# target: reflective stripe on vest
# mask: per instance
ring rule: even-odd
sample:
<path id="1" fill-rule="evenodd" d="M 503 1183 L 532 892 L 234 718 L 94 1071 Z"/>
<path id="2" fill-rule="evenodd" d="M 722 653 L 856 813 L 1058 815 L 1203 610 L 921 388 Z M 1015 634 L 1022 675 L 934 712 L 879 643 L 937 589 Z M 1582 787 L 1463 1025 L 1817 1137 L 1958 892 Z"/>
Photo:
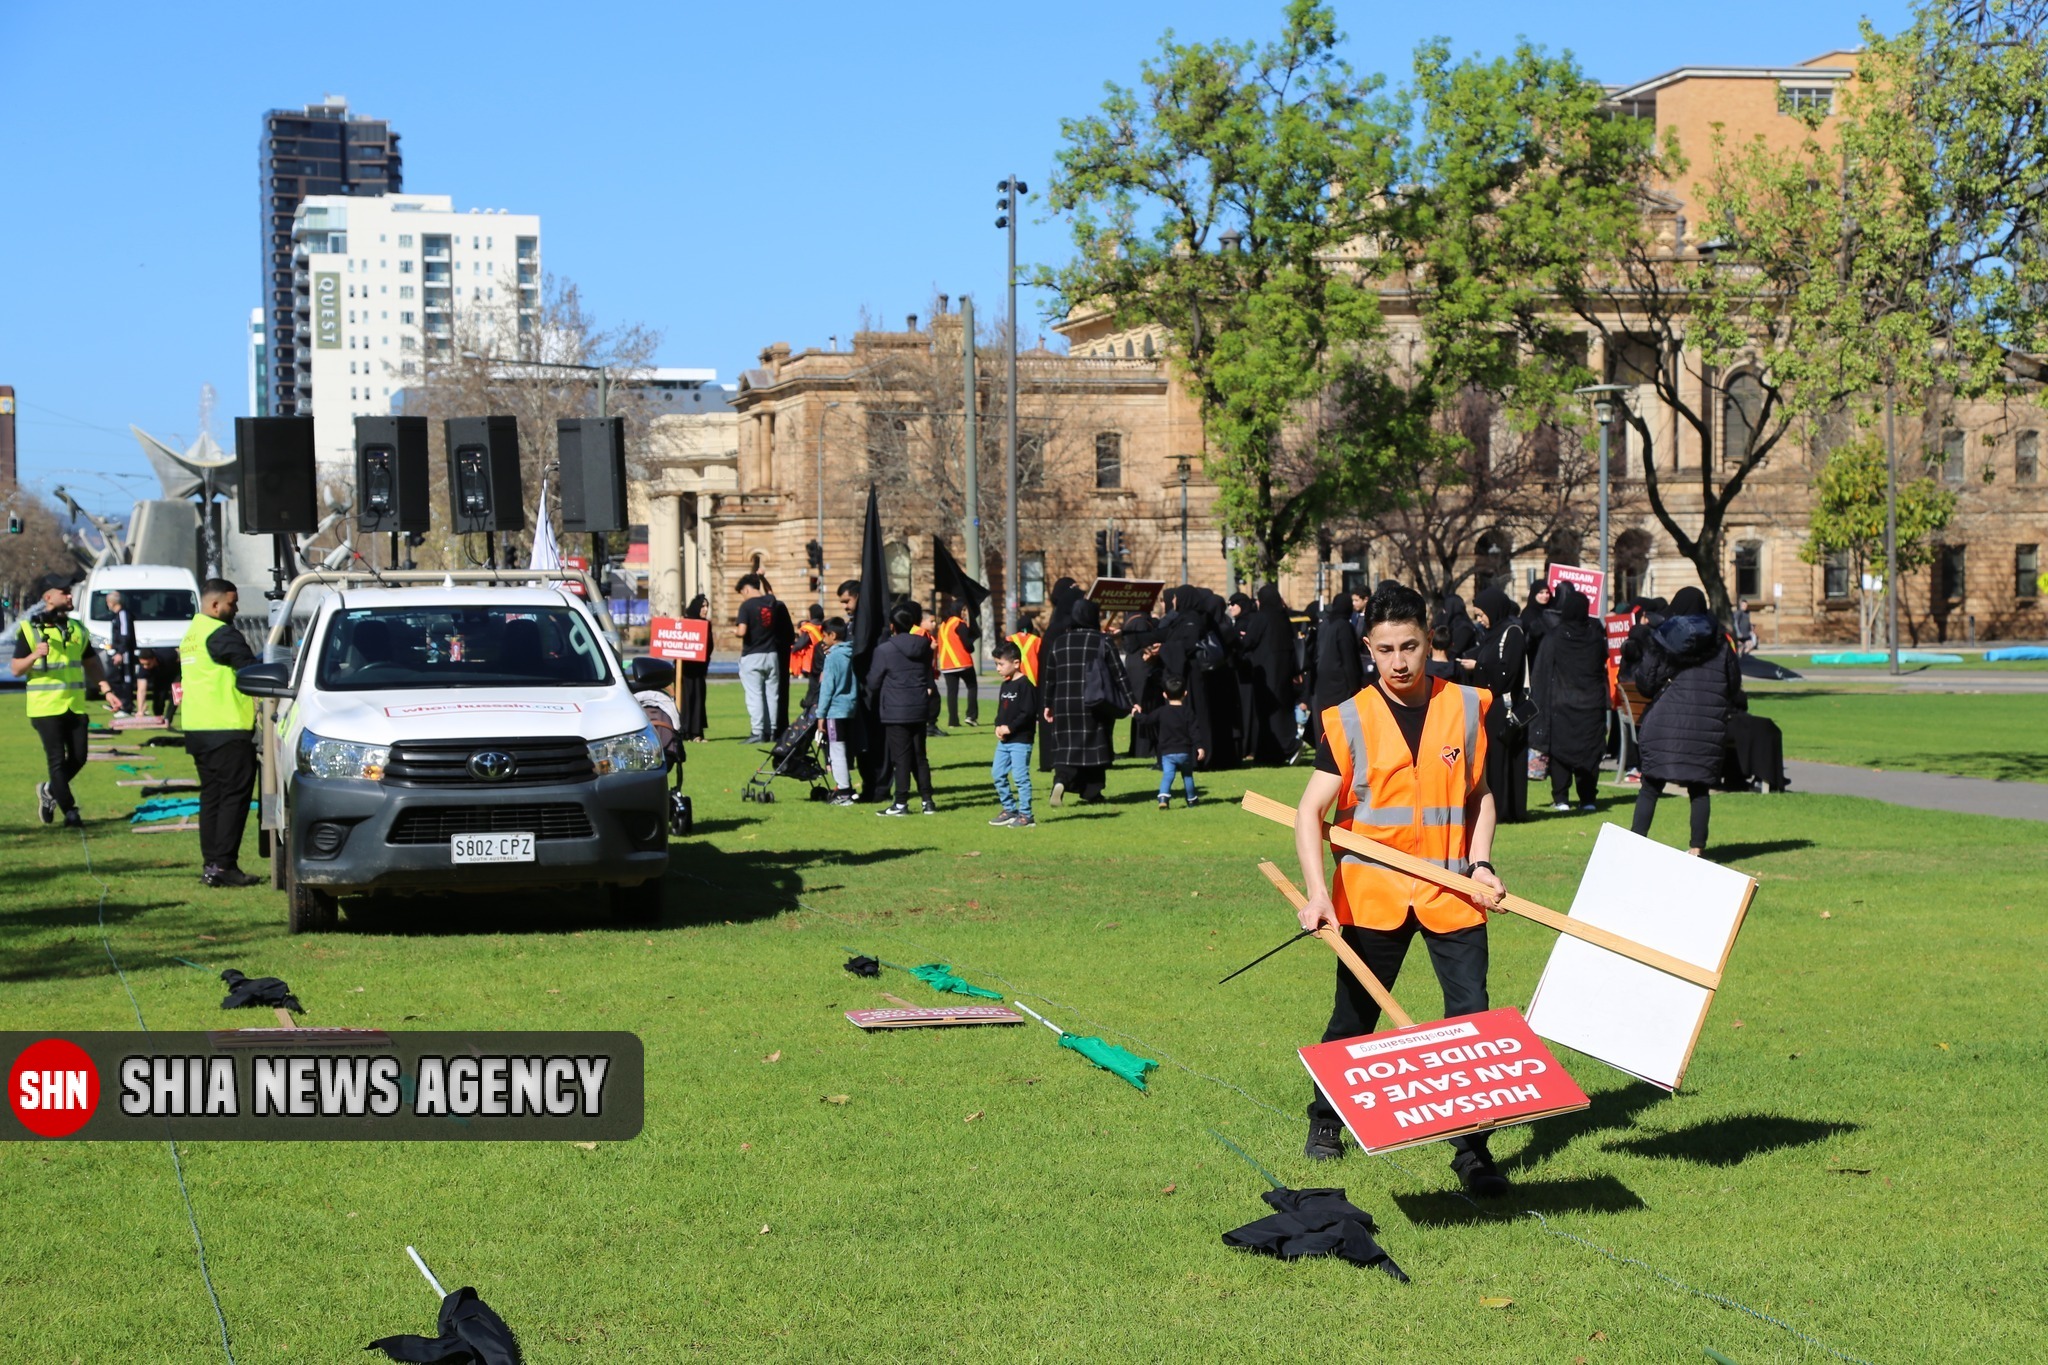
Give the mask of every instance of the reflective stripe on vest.
<path id="1" fill-rule="evenodd" d="M 183 693 L 180 709 L 180 727 L 185 731 L 248 731 L 254 723 L 254 701 L 237 689 L 235 670 L 214 661 L 206 645 L 210 637 L 226 623 L 203 614 L 195 616 L 179 646 Z"/>
<path id="2" fill-rule="evenodd" d="M 68 618 L 61 629 L 54 629 L 35 620 L 23 620 L 19 632 L 32 648 L 39 641 L 49 644 L 49 651 L 43 659 L 32 664 L 25 676 L 26 714 L 31 718 L 85 712 L 86 684 L 83 659 L 90 640 L 83 626 Z"/>
<path id="3" fill-rule="evenodd" d="M 1018 647 L 1021 657 L 1021 666 L 1028 680 L 1036 687 L 1039 680 L 1038 662 L 1041 637 L 1029 632 L 1019 632 L 1009 637 L 1010 641 Z"/>

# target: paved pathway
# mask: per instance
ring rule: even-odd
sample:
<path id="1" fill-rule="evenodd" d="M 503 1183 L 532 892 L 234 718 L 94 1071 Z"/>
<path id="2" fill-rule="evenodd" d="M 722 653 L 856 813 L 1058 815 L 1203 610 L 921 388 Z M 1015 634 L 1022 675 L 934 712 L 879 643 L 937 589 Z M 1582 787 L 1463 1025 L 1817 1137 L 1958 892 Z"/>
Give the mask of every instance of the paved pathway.
<path id="1" fill-rule="evenodd" d="M 2043 821 L 2048 821 L 2048 783 L 2002 781 L 1942 774 L 1892 770 L 1882 771 L 1788 759 L 1785 766 L 1794 792 L 1859 796 L 1908 807 Z"/>
<path id="2" fill-rule="evenodd" d="M 1881 669 L 1800 669 L 1803 681 L 1775 683 L 1745 677 L 1745 687 L 1766 691 L 1780 688 L 1794 689 L 1809 685 L 1872 684 L 1912 692 L 2048 693 L 2048 670 L 1970 670 L 1947 666 L 1930 666 L 1923 669 L 1907 671 L 1896 677 Z"/>

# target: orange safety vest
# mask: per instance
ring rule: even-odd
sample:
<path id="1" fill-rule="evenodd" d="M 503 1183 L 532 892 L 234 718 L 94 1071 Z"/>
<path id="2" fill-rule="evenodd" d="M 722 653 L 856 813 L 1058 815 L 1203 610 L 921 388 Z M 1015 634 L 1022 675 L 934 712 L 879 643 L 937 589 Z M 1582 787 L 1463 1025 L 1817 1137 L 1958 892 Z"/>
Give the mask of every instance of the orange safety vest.
<path id="1" fill-rule="evenodd" d="M 823 626 L 819 623 L 807 619 L 798 624 L 797 629 L 801 643 L 792 648 L 790 656 L 790 668 L 792 673 L 798 676 L 808 675 L 811 670 L 816 648 L 823 635 Z"/>
<path id="2" fill-rule="evenodd" d="M 1464 875 L 1475 792 L 1484 780 L 1486 738 L 1483 720 L 1492 693 L 1434 678 L 1420 743 L 1413 757 L 1387 703 L 1374 684 L 1322 714 L 1323 729 L 1343 785 L 1337 800 L 1336 825 Z M 1425 880 L 1406 876 L 1339 849 L 1332 898 L 1339 923 L 1385 930 L 1399 929 L 1411 911 L 1427 930 L 1447 932 L 1485 923 L 1485 913 L 1464 896 Z"/>
<path id="3" fill-rule="evenodd" d="M 963 623 L 957 618 L 949 617 L 942 620 L 938 628 L 937 645 L 938 667 L 941 672 L 964 670 L 973 668 L 973 659 L 960 634 Z"/>
<path id="4" fill-rule="evenodd" d="M 1021 631 L 1009 637 L 1010 641 L 1018 647 L 1021 655 L 1021 668 L 1028 680 L 1036 687 L 1039 681 L 1039 653 L 1042 636 L 1029 632 Z"/>

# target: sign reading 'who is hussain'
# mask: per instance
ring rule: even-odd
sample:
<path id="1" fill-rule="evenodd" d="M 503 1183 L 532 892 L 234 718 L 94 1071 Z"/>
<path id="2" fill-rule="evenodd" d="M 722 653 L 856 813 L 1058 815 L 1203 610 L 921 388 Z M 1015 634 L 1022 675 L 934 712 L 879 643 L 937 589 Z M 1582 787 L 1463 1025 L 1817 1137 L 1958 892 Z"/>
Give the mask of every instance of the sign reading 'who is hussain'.
<path id="1" fill-rule="evenodd" d="M 1312 1078 L 1364 1150 L 1381 1152 L 1585 1108 L 1590 1102 L 1512 1007 L 1300 1048 L 1300 1055 Z"/>

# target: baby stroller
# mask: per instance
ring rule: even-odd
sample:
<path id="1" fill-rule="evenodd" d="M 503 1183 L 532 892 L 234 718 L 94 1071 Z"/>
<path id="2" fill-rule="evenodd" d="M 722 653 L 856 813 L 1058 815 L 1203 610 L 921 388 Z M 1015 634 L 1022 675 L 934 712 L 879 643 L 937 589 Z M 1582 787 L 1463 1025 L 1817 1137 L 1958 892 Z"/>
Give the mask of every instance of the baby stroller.
<path id="1" fill-rule="evenodd" d="M 812 784 L 807 799 L 824 800 L 831 794 L 825 782 L 825 770 L 813 751 L 820 729 L 812 706 L 807 706 L 774 743 L 763 762 L 742 788 L 742 800 L 764 803 L 773 803 L 772 780 L 779 775 Z"/>
<path id="2" fill-rule="evenodd" d="M 679 736 L 680 713 L 668 690 L 675 684 L 674 664 L 650 656 L 633 660 L 628 673 L 635 700 L 641 705 L 656 733 L 670 778 L 668 805 L 668 824 L 672 837 L 689 835 L 693 826 L 692 799 L 683 792 L 683 769 L 686 749 Z"/>

